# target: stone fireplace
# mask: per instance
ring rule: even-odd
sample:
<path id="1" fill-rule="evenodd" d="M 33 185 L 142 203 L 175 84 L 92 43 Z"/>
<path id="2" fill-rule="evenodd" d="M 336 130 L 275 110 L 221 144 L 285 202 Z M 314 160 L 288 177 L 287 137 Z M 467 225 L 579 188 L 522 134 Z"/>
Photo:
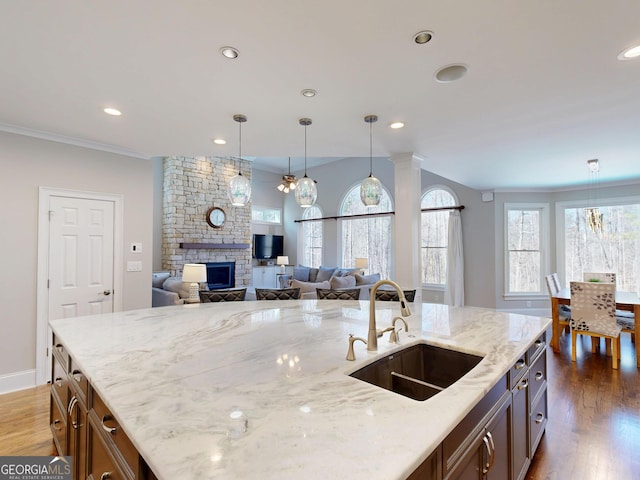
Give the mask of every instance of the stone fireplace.
<path id="1" fill-rule="evenodd" d="M 251 229 L 251 205 L 240 207 L 231 206 L 227 196 L 227 186 L 230 179 L 238 173 L 238 160 L 207 157 L 169 157 L 164 160 L 164 179 L 162 245 L 162 259 L 163 269 L 170 271 L 172 275 L 180 276 L 185 263 L 197 263 L 234 262 L 235 286 L 249 286 L 252 280 Z M 206 213 L 210 207 L 221 207 L 226 214 L 225 221 L 221 228 L 213 228 L 206 222 Z M 242 172 L 250 181 L 251 177 L 251 162 L 243 160 L 240 166 Z"/>

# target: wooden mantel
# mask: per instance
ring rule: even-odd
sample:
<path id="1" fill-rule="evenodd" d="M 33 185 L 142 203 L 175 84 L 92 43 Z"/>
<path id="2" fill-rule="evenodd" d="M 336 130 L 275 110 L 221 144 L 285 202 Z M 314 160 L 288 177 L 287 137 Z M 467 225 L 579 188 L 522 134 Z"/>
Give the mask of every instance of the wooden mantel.
<path id="1" fill-rule="evenodd" d="M 248 243 L 186 243 L 179 243 L 179 248 L 184 249 L 248 249 L 251 245 Z"/>

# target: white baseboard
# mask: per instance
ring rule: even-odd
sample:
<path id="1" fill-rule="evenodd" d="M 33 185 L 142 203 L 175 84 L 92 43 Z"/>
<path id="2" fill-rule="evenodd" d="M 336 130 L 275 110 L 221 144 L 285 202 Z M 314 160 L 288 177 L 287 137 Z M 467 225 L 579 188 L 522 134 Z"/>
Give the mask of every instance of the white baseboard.
<path id="1" fill-rule="evenodd" d="M 36 372 L 35 369 L 29 370 L 0 376 L 0 394 L 8 393 L 34 387 L 36 384 Z"/>

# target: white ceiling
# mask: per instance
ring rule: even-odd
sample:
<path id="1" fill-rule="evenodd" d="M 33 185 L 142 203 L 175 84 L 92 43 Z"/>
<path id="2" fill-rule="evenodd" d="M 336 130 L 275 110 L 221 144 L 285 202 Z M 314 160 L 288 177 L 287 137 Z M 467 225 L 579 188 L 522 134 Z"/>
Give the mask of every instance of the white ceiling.
<path id="1" fill-rule="evenodd" d="M 83 0 L 35 1 L 3 0 L 0 5 L 0 129 L 112 146 L 145 157 L 172 155 L 238 155 L 238 125 L 231 117 L 240 112 L 249 118 L 242 128 L 242 155 L 255 158 L 257 168 L 286 172 L 288 155 L 294 157 L 293 171 L 301 169 L 305 135 L 297 119 L 308 116 L 314 123 L 307 128 L 308 156 L 324 160 L 369 155 L 369 126 L 362 119 L 367 114 L 377 114 L 381 120 L 373 126 L 373 156 L 412 152 L 423 158 L 425 169 L 477 189 L 559 188 L 588 183 L 587 159 L 600 158 L 602 181 L 640 180 L 640 60 L 617 61 L 618 52 L 640 41 L 640 1 L 618 0 L 482 0 L 404 0 L 396 2 L 377 0 L 235 0 L 231 1 L 117 0 L 90 2 Z M 436 83 L 433 73 L 452 62 L 466 64 L 469 74 L 453 84 Z M 413 34 L 426 28 L 435 34 L 426 46 L 412 43 Z M 227 44 L 241 51 L 236 60 L 225 59 L 218 50 Z M 101 111 L 106 105 L 122 109 L 122 117 L 109 117 Z M 316 98 L 304 98 L 299 92 L 306 87 L 318 90 Z M 387 125 L 396 119 L 407 123 L 403 130 L 390 130 Z M 212 144 L 214 136 L 228 139 L 225 147 Z"/>

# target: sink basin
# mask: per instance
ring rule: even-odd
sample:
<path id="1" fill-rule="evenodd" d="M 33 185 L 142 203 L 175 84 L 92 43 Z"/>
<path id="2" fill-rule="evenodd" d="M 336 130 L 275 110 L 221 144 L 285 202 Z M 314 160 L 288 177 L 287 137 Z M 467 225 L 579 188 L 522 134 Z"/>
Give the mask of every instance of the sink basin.
<path id="1" fill-rule="evenodd" d="M 475 355 L 426 344 L 417 344 L 394 353 L 376 361 L 354 372 L 350 376 L 377 386 L 419 401 L 423 401 L 430 398 L 451 385 L 471 370 L 481 361 L 483 357 Z"/>

